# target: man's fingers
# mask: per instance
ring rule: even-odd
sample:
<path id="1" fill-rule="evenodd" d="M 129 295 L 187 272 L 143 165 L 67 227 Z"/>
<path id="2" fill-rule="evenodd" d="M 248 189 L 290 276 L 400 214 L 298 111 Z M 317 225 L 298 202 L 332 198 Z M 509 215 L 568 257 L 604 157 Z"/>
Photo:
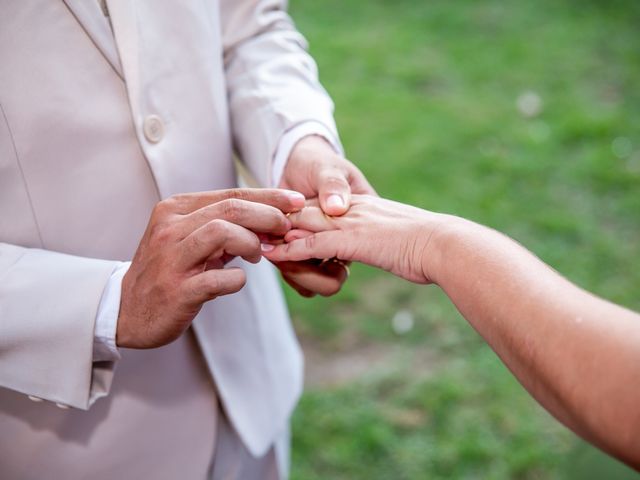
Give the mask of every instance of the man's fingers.
<path id="1" fill-rule="evenodd" d="M 306 230 L 300 229 L 293 229 L 295 230 L 290 230 L 284 237 L 284 242 L 287 243 L 304 238 L 308 236 L 313 235 L 314 232 Z"/>
<path id="2" fill-rule="evenodd" d="M 260 256 L 260 241 L 254 233 L 238 225 L 223 220 L 215 219 L 203 225 L 180 242 L 179 246 L 181 255 L 178 260 L 181 268 L 185 270 L 213 258 L 219 258 L 225 255 L 240 256 L 250 261 L 257 262 Z"/>
<path id="3" fill-rule="evenodd" d="M 183 297 L 188 305 L 198 306 L 206 302 L 220 296 L 234 293 L 240 290 L 246 284 L 246 276 L 243 270 L 239 268 L 227 268 L 229 269 L 209 270 L 205 271 L 186 280 L 182 285 L 183 293 Z"/>
<path id="4" fill-rule="evenodd" d="M 291 226 L 295 229 L 316 232 L 328 230 L 334 230 L 336 227 L 334 223 L 336 221 L 325 214 L 321 208 L 315 207 L 307 207 L 297 212 L 290 214 L 288 218 L 291 223 Z"/>
<path id="5" fill-rule="evenodd" d="M 314 292 L 305 288 L 300 285 L 292 278 L 287 274 L 286 275 L 283 271 L 282 276 L 286 283 L 297 292 L 300 296 L 307 298 L 312 298 L 318 295 Z"/>
<path id="6" fill-rule="evenodd" d="M 330 295 L 338 292 L 341 287 L 348 279 L 350 274 L 349 267 L 350 263 L 348 262 L 341 263 L 332 261 L 328 261 L 321 264 L 319 268 L 324 272 L 325 276 L 332 278 L 339 285 L 337 289 L 332 293 Z"/>
<path id="7" fill-rule="evenodd" d="M 241 226 L 256 232 L 272 234 L 282 236 L 290 229 L 290 222 L 282 211 L 274 206 L 233 198 L 223 200 L 219 202 L 205 206 L 183 217 L 180 221 L 180 227 L 185 237 L 201 226 L 215 219 L 221 219 Z"/>
<path id="8" fill-rule="evenodd" d="M 295 240 L 291 242 L 278 245 L 262 245 L 262 252 L 263 256 L 273 262 L 298 261 L 312 259 L 324 259 L 338 257 L 338 250 L 340 246 L 340 239 L 338 231 L 327 231 L 312 234 L 300 239 Z"/>
<path id="9" fill-rule="evenodd" d="M 168 209 L 175 213 L 186 215 L 206 206 L 226 200 L 235 199 L 270 205 L 286 213 L 298 210 L 304 206 L 304 196 L 300 193 L 288 190 L 278 189 L 246 188 L 233 189 L 177 194 L 161 202 Z"/>
<path id="10" fill-rule="evenodd" d="M 320 172 L 318 180 L 318 194 L 322 210 L 329 215 L 339 216 L 345 213 L 349 209 L 351 198 L 351 188 L 345 172 L 339 168 L 331 167 L 327 167 Z"/>
<path id="11" fill-rule="evenodd" d="M 331 262 L 327 262 L 320 264 L 309 262 L 282 262 L 277 265 L 281 271 L 285 280 L 290 285 L 303 296 L 311 296 L 308 294 L 319 294 L 323 296 L 328 296 L 336 294 L 341 288 L 342 284 L 346 281 L 347 277 L 346 269 L 337 263 Z"/>

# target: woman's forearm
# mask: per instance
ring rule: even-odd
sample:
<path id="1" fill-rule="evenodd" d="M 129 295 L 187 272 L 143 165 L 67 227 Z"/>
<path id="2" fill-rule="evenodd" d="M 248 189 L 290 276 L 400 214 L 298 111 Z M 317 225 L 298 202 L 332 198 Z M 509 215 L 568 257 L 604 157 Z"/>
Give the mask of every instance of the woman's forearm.
<path id="1" fill-rule="evenodd" d="M 329 217 L 313 204 L 289 217 L 296 230 L 285 235 L 285 243 L 267 248 L 265 256 L 273 261 L 294 261 L 330 258 L 363 262 L 386 270 L 415 283 L 436 283 L 444 290 L 463 315 L 485 339 L 530 393 L 555 416 L 581 436 L 640 470 L 640 315 L 600 299 L 573 285 L 518 244 L 500 233 L 457 217 L 430 212 L 376 197 L 353 195 L 350 211 L 341 217 Z"/>
<path id="2" fill-rule="evenodd" d="M 640 464 L 640 315 L 600 299 L 576 287 L 515 242 L 493 230 L 468 222 L 454 222 L 451 226 L 440 229 L 433 237 L 428 261 L 432 279 L 444 290 L 462 314 L 491 346 L 530 393 L 555 416 L 581 436 L 638 468 Z"/>

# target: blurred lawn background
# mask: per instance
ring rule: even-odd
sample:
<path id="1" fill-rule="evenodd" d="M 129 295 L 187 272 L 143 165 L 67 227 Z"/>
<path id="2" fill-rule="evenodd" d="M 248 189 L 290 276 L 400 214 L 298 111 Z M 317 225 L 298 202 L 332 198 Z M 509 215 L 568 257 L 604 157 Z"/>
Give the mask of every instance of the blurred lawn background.
<path id="1" fill-rule="evenodd" d="M 462 215 L 504 231 L 521 242 L 576 283 L 623 305 L 640 311 L 640 4 L 637 0 L 457 0 L 291 0 L 291 13 L 310 43 L 324 83 L 337 104 L 336 116 L 348 157 L 358 164 L 381 195 L 436 211 Z M 527 394 L 435 287 L 415 286 L 365 267 L 354 266 L 351 281 L 335 298 L 304 300 L 287 290 L 293 317 L 307 355 L 307 389 L 293 420 L 293 479 L 405 479 L 428 478 L 620 479 L 637 477 L 631 471 L 591 449 L 554 421 Z"/>

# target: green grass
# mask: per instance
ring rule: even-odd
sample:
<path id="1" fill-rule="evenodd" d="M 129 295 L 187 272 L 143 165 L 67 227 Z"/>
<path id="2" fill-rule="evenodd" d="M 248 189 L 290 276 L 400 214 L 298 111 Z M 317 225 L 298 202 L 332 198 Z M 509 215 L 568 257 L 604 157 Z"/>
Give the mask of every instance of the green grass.
<path id="1" fill-rule="evenodd" d="M 360 166 L 381 195 L 430 209 L 462 215 L 499 229 L 516 238 L 573 281 L 609 299 L 640 311 L 640 6 L 640 1 L 473 0 L 292 0 L 291 13 L 308 40 L 326 86 L 337 104 L 336 116 L 348 156 Z M 304 300 L 287 291 L 296 326 L 305 344 L 320 352 L 317 368 L 323 368 L 322 358 L 335 359 L 355 351 L 373 349 L 385 358 L 349 380 L 330 385 L 310 385 L 294 418 L 293 479 L 534 478 L 629 478 L 629 472 L 583 445 L 532 401 L 477 335 L 434 288 L 411 285 L 366 267 L 356 267 L 347 288 L 335 298 Z M 415 328 L 405 336 L 394 335 L 389 319 L 402 308 L 415 315 Z M 531 90 L 542 99 L 542 110 L 533 117 L 524 117 L 515 105 L 518 97 Z"/>

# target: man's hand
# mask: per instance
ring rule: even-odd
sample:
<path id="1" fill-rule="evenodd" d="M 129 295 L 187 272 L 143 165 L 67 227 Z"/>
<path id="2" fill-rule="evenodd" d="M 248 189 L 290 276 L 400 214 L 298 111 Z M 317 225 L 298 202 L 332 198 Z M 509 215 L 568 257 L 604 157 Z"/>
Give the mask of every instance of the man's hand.
<path id="1" fill-rule="evenodd" d="M 338 216 L 347 212 L 350 206 L 352 193 L 375 195 L 375 192 L 362 173 L 349 161 L 336 153 L 330 144 L 320 136 L 308 136 L 299 141 L 292 151 L 283 174 L 280 187 L 301 192 L 307 199 L 318 198 L 321 208 L 327 215 Z M 304 261 L 276 263 L 286 282 L 303 296 L 310 297 L 318 293 L 325 296 L 336 294 L 348 277 L 344 266 L 331 262 Z"/>
<path id="2" fill-rule="evenodd" d="M 167 344 L 179 337 L 189 326 L 205 302 L 220 296 L 236 292 L 243 287 L 246 280 L 244 272 L 237 268 L 224 269 L 224 265 L 233 257 L 239 256 L 254 264 L 261 259 L 260 240 L 256 233 L 268 235 L 283 236 L 292 226 L 284 214 L 296 211 L 304 206 L 304 197 L 298 193 L 272 189 L 235 189 L 219 191 L 177 195 L 157 204 L 129 269 L 123 280 L 121 301 L 116 338 L 117 346 L 131 348 L 153 348 Z"/>

